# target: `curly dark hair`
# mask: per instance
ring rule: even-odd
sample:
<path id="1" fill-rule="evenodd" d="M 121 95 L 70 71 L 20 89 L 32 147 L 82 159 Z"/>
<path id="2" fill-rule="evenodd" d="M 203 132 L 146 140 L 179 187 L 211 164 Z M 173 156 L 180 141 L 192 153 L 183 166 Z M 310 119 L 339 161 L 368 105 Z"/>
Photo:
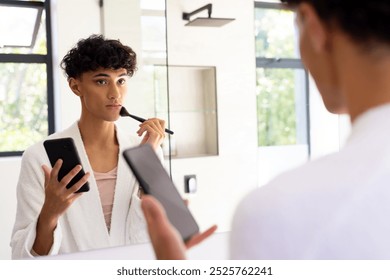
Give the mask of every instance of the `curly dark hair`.
<path id="1" fill-rule="evenodd" d="M 364 44 L 372 42 L 390 44 L 390 0 L 368 0 L 364 1 L 348 0 L 281 0 L 281 1 L 293 7 L 304 2 L 311 4 L 317 12 L 320 18 L 324 21 L 330 23 L 334 23 L 351 37 L 356 42 Z"/>
<path id="2" fill-rule="evenodd" d="M 70 50 L 65 56 L 61 62 L 60 66 L 65 72 L 68 78 L 79 78 L 84 72 L 93 71 L 101 67 L 107 69 L 118 69 L 122 68 L 126 69 L 129 76 L 132 76 L 136 70 L 136 53 L 128 46 L 123 45 L 119 40 L 106 39 L 103 35 L 92 35 L 89 37 L 78 41 L 75 47 Z"/>

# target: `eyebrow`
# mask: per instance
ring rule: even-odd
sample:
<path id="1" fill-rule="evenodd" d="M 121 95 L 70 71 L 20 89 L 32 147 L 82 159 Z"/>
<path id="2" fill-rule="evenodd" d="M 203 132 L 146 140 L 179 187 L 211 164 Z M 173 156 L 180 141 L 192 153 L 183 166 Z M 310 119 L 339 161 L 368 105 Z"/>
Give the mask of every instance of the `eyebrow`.
<path id="1" fill-rule="evenodd" d="M 109 77 L 111 76 L 105 73 L 99 73 L 95 75 L 94 74 L 93 78 L 98 77 Z M 128 76 L 127 73 L 123 73 L 118 76 L 118 77 L 127 76 Z"/>

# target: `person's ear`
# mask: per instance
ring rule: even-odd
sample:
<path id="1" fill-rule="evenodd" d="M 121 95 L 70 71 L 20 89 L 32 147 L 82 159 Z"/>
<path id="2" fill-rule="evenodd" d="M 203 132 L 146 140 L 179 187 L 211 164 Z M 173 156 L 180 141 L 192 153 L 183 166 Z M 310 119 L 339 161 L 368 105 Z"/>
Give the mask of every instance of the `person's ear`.
<path id="1" fill-rule="evenodd" d="M 68 83 L 70 88 L 73 92 L 75 94 L 80 97 L 82 96 L 80 89 L 80 87 L 78 79 L 73 78 L 69 78 Z"/>
<path id="2" fill-rule="evenodd" d="M 297 21 L 301 34 L 304 33 L 306 37 L 309 41 L 312 46 L 313 50 L 318 53 L 327 50 L 328 46 L 329 34 L 329 28 L 326 23 L 321 20 L 316 11 L 311 4 L 303 3 L 298 6 L 297 13 Z"/>

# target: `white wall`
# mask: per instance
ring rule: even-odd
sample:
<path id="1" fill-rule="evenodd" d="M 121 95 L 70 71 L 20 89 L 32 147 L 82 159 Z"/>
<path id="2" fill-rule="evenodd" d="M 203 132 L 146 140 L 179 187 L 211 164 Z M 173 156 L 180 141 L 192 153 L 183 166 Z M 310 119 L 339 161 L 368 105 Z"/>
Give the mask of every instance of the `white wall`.
<path id="1" fill-rule="evenodd" d="M 76 44 L 79 39 L 87 37 L 92 34 L 96 34 L 100 33 L 100 10 L 98 4 L 98 0 L 51 0 L 53 4 L 52 11 L 54 16 L 53 21 L 54 47 L 56 51 L 53 62 L 54 66 L 53 68 L 56 72 L 54 73 L 56 85 L 58 86 L 56 93 L 57 108 L 56 115 L 58 125 L 56 130 L 60 130 L 67 127 L 80 117 L 80 103 L 77 97 L 69 90 L 67 82 L 62 71 L 59 66 L 61 60 L 67 52 Z"/>

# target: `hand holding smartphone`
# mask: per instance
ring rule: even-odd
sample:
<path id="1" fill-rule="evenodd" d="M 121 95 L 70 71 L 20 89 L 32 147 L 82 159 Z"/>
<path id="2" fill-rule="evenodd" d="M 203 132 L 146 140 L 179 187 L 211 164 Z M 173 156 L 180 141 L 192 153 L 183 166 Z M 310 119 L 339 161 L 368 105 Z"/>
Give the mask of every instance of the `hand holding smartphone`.
<path id="1" fill-rule="evenodd" d="M 43 144 L 50 161 L 51 165 L 54 166 L 58 159 L 62 159 L 63 162 L 58 174 L 58 181 L 61 181 L 63 177 L 67 175 L 76 165 L 81 165 L 81 163 L 76 147 L 72 138 L 60 138 L 56 139 L 45 140 Z M 66 188 L 70 188 L 82 178 L 85 174 L 83 169 L 67 184 Z M 87 181 L 76 193 L 89 191 L 89 185 Z"/>
<path id="2" fill-rule="evenodd" d="M 133 172 L 144 192 L 153 196 L 161 203 L 165 210 L 168 218 L 171 223 L 180 233 L 184 241 L 186 241 L 199 232 L 199 228 L 194 218 L 178 192 L 171 179 L 158 158 L 155 152 L 150 145 L 145 144 L 137 147 L 128 149 L 123 152 L 123 156 Z"/>

